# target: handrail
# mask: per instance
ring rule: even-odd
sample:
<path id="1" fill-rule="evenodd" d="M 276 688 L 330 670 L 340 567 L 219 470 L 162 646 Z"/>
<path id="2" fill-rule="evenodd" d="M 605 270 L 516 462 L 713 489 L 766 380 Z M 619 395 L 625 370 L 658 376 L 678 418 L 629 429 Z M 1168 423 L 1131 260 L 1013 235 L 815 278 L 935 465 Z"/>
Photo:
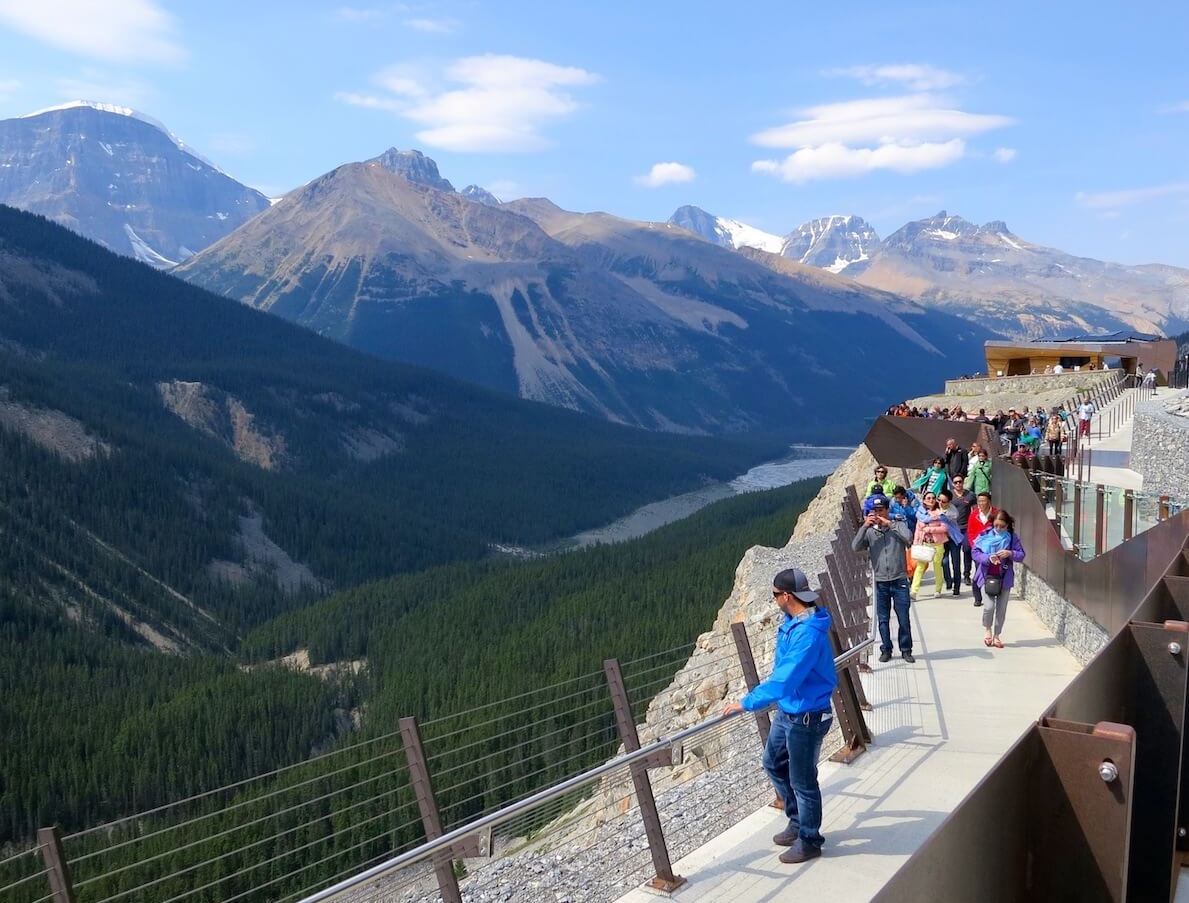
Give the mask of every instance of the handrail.
<path id="1" fill-rule="evenodd" d="M 446 850 L 467 837 L 506 822 L 545 803 L 578 789 L 620 768 L 647 759 L 659 752 L 681 746 L 685 740 L 710 730 L 743 713 L 718 715 L 653 742 L 634 751 L 625 753 L 521 800 L 514 802 L 353 876 L 301 899 L 298 903 L 319 903 L 366 883 L 386 873 L 422 862 L 437 853 Z M 868 638 L 834 658 L 835 671 L 845 668 L 862 652 L 874 643 L 874 638 Z"/>

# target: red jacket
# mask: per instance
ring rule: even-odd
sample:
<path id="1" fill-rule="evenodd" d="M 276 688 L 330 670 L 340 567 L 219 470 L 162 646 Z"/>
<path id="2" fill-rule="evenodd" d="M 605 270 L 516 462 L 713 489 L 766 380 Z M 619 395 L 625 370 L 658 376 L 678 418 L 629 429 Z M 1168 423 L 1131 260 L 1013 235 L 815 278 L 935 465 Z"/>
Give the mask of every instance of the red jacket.
<path id="1" fill-rule="evenodd" d="M 983 530 L 992 523 L 999 510 L 993 506 L 989 509 L 988 519 L 982 522 L 980 513 L 977 506 L 971 508 L 967 529 L 967 538 L 969 546 L 973 548 L 974 542 Z"/>

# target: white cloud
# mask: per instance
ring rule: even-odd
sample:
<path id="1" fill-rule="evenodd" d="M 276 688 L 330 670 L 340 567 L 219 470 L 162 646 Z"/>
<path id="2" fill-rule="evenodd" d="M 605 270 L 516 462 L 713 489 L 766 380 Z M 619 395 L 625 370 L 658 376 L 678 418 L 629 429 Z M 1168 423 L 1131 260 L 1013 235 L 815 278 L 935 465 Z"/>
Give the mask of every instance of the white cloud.
<path id="1" fill-rule="evenodd" d="M 635 178 L 636 183 L 649 188 L 656 188 L 666 185 L 692 182 L 696 177 L 696 172 L 691 166 L 677 162 L 658 162 L 652 166 L 647 174 Z"/>
<path id="2" fill-rule="evenodd" d="M 363 108 L 382 110 L 392 112 L 400 112 L 407 108 L 407 102 L 396 98 L 351 92 L 335 92 L 334 99 L 342 103 Z"/>
<path id="3" fill-rule="evenodd" d="M 456 19 L 425 18 L 412 18 L 404 20 L 404 25 L 414 30 L 425 33 L 440 34 L 450 34 L 457 30 L 460 24 Z"/>
<path id="4" fill-rule="evenodd" d="M 869 86 L 886 85 L 904 85 L 914 91 L 925 91 L 942 90 L 962 84 L 967 80 L 963 75 L 926 64 L 887 64 L 885 65 L 866 65 L 838 68 L 827 70 L 822 74 L 829 76 L 854 78 Z"/>
<path id="5" fill-rule="evenodd" d="M 752 171 L 775 175 L 787 182 L 800 183 L 820 179 L 850 178 L 881 170 L 908 173 L 945 166 L 961 158 L 965 151 L 965 141 L 956 138 L 943 143 L 924 143 L 909 145 L 891 143 L 872 148 L 854 148 L 837 143 L 801 148 L 781 161 L 762 160 L 752 163 Z"/>
<path id="6" fill-rule="evenodd" d="M 1075 196 L 1075 201 L 1081 206 L 1093 209 L 1113 209 L 1140 204 L 1168 196 L 1189 194 L 1189 182 L 1178 182 L 1135 189 L 1127 189 L 1103 192 L 1078 192 Z"/>
<path id="7" fill-rule="evenodd" d="M 1018 152 L 1015 148 L 999 147 L 993 153 L 994 158 L 999 162 L 1005 164 L 1013 161 L 1016 157 Z"/>
<path id="8" fill-rule="evenodd" d="M 880 170 L 908 173 L 949 165 L 966 155 L 966 138 L 1012 124 L 1008 116 L 969 113 L 945 104 L 929 93 L 919 93 L 885 98 L 868 98 L 814 106 L 801 111 L 800 120 L 753 134 L 751 141 L 760 146 L 794 150 L 785 160 L 758 160 L 751 166 L 754 172 L 773 174 L 791 182 L 850 177 Z"/>
<path id="9" fill-rule="evenodd" d="M 422 127 L 415 136 L 426 145 L 461 152 L 524 152 L 540 150 L 551 145 L 541 131 L 548 122 L 567 116 L 578 109 L 578 103 L 567 89 L 591 85 L 599 81 L 599 76 L 584 69 L 514 56 L 489 54 L 458 59 L 443 72 L 442 79 L 450 88 L 431 87 L 425 78 L 404 67 L 391 67 L 376 74 L 375 82 L 387 92 L 379 95 L 339 92 L 335 98 L 349 104 L 394 112 Z"/>
<path id="10" fill-rule="evenodd" d="M 366 8 L 345 6 L 337 8 L 334 12 L 334 18 L 340 21 L 352 24 L 363 24 L 374 21 L 384 17 L 385 13 L 382 9 L 371 7 Z"/>
<path id="11" fill-rule="evenodd" d="M 762 131 L 752 136 L 752 142 L 760 146 L 798 148 L 831 143 L 916 142 L 977 134 L 1011 124 L 1012 120 L 1005 116 L 969 113 L 941 106 L 933 96 L 926 93 L 899 97 L 857 100 L 816 106 L 802 111 L 805 118 L 786 125 Z"/>
<path id="12" fill-rule="evenodd" d="M 153 97 L 155 92 L 151 86 L 140 80 L 113 76 L 99 69 L 85 68 L 78 75 L 58 78 L 55 82 L 56 92 L 62 100 L 90 100 L 134 107 L 140 107 Z"/>
<path id="13" fill-rule="evenodd" d="M 0 23 L 51 45 L 76 54 L 113 62 L 178 63 L 186 57 L 186 52 L 178 41 L 175 20 L 152 0 L 122 0 L 118 2 L 98 3 L 91 0 L 0 0 Z"/>

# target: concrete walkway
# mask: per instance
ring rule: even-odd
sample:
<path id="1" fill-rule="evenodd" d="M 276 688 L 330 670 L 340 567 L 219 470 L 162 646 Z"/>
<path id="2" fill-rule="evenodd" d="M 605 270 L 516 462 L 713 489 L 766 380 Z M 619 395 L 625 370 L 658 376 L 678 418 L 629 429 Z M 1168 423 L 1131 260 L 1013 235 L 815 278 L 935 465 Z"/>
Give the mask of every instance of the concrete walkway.
<path id="1" fill-rule="evenodd" d="M 1091 451 L 1090 462 L 1085 481 L 1132 490 L 1142 490 L 1143 476 L 1130 468 L 1130 458 L 1132 439 L 1133 418 L 1129 418 L 1109 436 L 1091 440 L 1089 447 Z M 1164 387 L 1156 390 L 1156 399 L 1176 395 L 1177 390 Z"/>
<path id="2" fill-rule="evenodd" d="M 907 665 L 898 657 L 864 678 L 875 711 L 867 716 L 877 744 L 850 766 L 825 764 L 820 771 L 826 809 L 823 830 L 827 840 L 822 858 L 801 866 L 784 866 L 769 838 L 785 826 L 782 814 L 767 807 L 676 863 L 676 871 L 689 881 L 671 897 L 678 903 L 725 900 L 734 903 L 788 900 L 868 901 L 987 772 L 1081 668 L 1022 601 L 1012 600 L 1004 632 L 1007 649 L 993 651 L 982 646 L 981 609 L 972 608 L 968 588 L 958 597 L 933 598 L 927 589 L 913 606 L 916 665 Z M 621 903 L 655 903 L 657 894 L 642 888 L 621 897 Z"/>

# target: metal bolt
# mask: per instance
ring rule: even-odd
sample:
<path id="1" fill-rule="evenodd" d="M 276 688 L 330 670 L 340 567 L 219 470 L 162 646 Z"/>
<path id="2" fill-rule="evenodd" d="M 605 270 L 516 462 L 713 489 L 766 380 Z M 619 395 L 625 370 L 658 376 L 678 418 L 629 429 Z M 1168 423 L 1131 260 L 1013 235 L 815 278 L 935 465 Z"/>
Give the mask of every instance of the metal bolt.
<path id="1" fill-rule="evenodd" d="M 1189 833 L 1183 826 L 1178 829 L 1178 836 L 1183 838 Z"/>
<path id="2" fill-rule="evenodd" d="M 1170 654 L 1177 655 L 1181 653 L 1182 647 L 1180 643 L 1174 641 L 1169 643 L 1167 648 Z"/>
<path id="3" fill-rule="evenodd" d="M 1103 762 L 1098 768 L 1098 772 L 1103 781 L 1107 783 L 1111 783 L 1117 779 L 1119 773 L 1116 765 L 1108 760 Z"/>

